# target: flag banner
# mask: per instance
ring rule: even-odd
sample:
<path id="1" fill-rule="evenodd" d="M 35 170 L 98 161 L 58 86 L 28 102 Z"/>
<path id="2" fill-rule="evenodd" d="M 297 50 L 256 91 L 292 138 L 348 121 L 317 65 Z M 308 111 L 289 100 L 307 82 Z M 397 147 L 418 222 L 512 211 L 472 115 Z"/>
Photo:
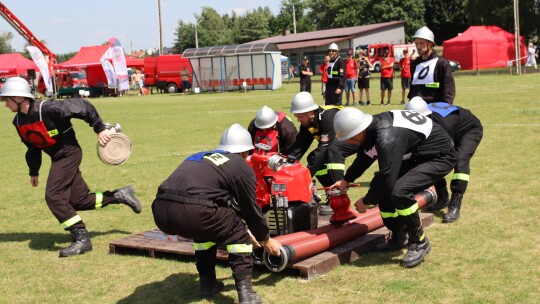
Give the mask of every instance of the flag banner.
<path id="1" fill-rule="evenodd" d="M 37 47 L 33 46 L 28 46 L 26 47 L 30 54 L 34 62 L 37 66 L 39 69 L 45 84 L 47 91 L 52 95 L 53 90 L 53 86 L 51 77 L 47 62 L 46 61 L 44 56 L 40 50 Z M 45 94 L 48 95 L 49 97 L 49 94 Z"/>
<path id="2" fill-rule="evenodd" d="M 110 61 L 102 58 L 101 63 L 104 71 L 107 78 L 108 86 L 111 87 L 117 87 L 116 75 L 115 74 L 114 69 Z"/>
<path id="3" fill-rule="evenodd" d="M 129 89 L 129 79 L 125 57 L 122 47 L 118 39 L 113 37 L 108 40 L 111 46 L 107 52 L 113 62 L 115 73 L 118 79 L 118 84 L 119 90 L 123 91 Z"/>

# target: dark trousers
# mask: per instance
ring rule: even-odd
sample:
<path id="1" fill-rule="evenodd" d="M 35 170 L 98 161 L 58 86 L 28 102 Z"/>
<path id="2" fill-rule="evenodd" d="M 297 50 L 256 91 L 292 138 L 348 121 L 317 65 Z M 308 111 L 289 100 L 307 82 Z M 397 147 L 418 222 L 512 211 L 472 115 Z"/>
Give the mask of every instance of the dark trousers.
<path id="1" fill-rule="evenodd" d="M 417 162 L 413 160 L 405 161 L 402 165 L 400 175 L 388 197 L 379 204 L 379 207 L 383 221 L 390 230 L 401 227 L 405 227 L 409 235 L 411 242 L 418 242 L 423 240 L 424 233 L 421 224 L 414 195 L 428 188 L 436 182 L 445 177 L 453 168 L 456 161 L 455 151 L 451 151 L 447 154 L 443 154 L 433 159 Z"/>
<path id="2" fill-rule="evenodd" d="M 317 167 L 317 168 L 314 172 L 316 178 L 323 187 L 327 187 L 338 181 L 343 179 L 345 170 L 344 166 L 345 158 L 358 152 L 358 147 L 354 145 L 344 142 L 340 142 L 336 140 L 325 149 L 314 154 L 315 150 L 307 156 L 308 168 Z"/>
<path id="3" fill-rule="evenodd" d="M 470 171 L 470 161 L 480 143 L 483 136 L 483 127 L 479 124 L 476 128 L 472 129 L 461 137 L 456 144 L 457 161 L 454 170 L 454 176 L 451 181 L 451 186 L 450 186 L 452 193 L 460 194 L 464 194 L 467 188 Z"/>
<path id="4" fill-rule="evenodd" d="M 54 155 L 51 159 L 51 166 L 47 181 L 45 199 L 50 210 L 61 224 L 78 216 L 76 211 L 96 209 L 96 193 L 89 193 L 89 188 L 83 179 L 79 168 L 82 158 L 82 152 L 80 146 L 76 145 L 70 145 L 63 148 Z M 107 191 L 103 193 L 103 198 L 102 207 L 113 201 L 113 194 Z M 69 227 L 86 228 L 82 220 Z"/>
<path id="5" fill-rule="evenodd" d="M 301 79 L 300 84 L 300 92 L 307 92 L 311 93 L 311 80 L 305 80 Z"/>
<path id="6" fill-rule="evenodd" d="M 325 94 L 325 105 L 332 105 L 341 106 L 342 104 L 342 96 L 343 90 L 340 94 L 336 94 L 336 89 L 337 91 L 338 87 L 334 85 L 328 85 L 328 82 L 327 84 Z"/>
<path id="7" fill-rule="evenodd" d="M 192 239 L 196 243 L 201 243 L 212 242 L 218 245 L 227 245 L 240 244 L 251 245 L 251 240 L 248 234 L 245 226 L 242 222 L 240 217 L 235 211 L 228 207 L 211 207 L 191 204 L 187 204 L 160 199 L 156 199 L 152 205 L 152 210 L 155 222 L 158 228 L 164 232 L 171 235 L 178 235 L 183 237 Z M 229 253 L 228 260 L 233 273 L 237 275 L 242 274 L 251 274 L 253 263 L 251 253 Z M 205 274 L 213 271 L 216 257 L 216 245 L 204 250 L 196 251 L 197 267 L 200 274 Z"/>

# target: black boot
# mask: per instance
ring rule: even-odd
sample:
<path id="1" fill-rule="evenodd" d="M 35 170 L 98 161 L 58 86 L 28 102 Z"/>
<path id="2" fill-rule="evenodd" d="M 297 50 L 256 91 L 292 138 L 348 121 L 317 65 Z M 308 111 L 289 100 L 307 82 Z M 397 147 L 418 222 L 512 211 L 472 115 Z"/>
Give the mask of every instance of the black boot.
<path id="1" fill-rule="evenodd" d="M 238 294 L 240 304 L 262 304 L 262 298 L 253 291 L 252 286 L 252 279 L 251 275 L 247 275 L 242 279 L 235 279 L 235 283 Z"/>
<path id="2" fill-rule="evenodd" d="M 200 288 L 198 294 L 197 294 L 199 298 L 209 298 L 213 297 L 217 293 L 221 292 L 224 287 L 224 283 L 221 281 L 216 279 L 215 274 L 215 273 L 212 275 L 200 275 Z"/>
<path id="3" fill-rule="evenodd" d="M 386 251 L 391 251 L 400 250 L 406 247 L 409 243 L 409 239 L 408 234 L 405 230 L 406 229 L 399 229 L 397 230 L 391 230 L 391 236 L 386 243 L 377 244 L 375 248 L 377 249 L 375 250 Z"/>
<path id="4" fill-rule="evenodd" d="M 132 208 L 132 210 L 136 213 L 140 213 L 142 208 L 142 206 L 139 200 L 135 197 L 134 190 L 132 186 L 127 186 L 125 187 L 114 191 L 114 197 L 117 202 L 117 203 L 121 203 L 127 205 Z"/>
<path id="5" fill-rule="evenodd" d="M 437 211 L 442 209 L 449 205 L 449 196 L 445 180 L 444 183 L 438 182 L 440 183 L 435 184 L 436 191 L 438 199 L 435 203 L 427 207 L 427 211 Z"/>
<path id="6" fill-rule="evenodd" d="M 92 250 L 92 244 L 89 235 L 88 231 L 84 228 L 74 228 L 70 230 L 72 238 L 72 243 L 66 248 L 62 249 L 59 253 L 59 257 L 67 257 L 84 253 Z"/>
<path id="7" fill-rule="evenodd" d="M 409 268 L 416 266 L 422 262 L 423 262 L 425 255 L 429 253 L 431 249 L 431 246 L 426 236 L 423 241 L 419 243 L 412 243 L 410 244 L 407 252 L 402 260 L 402 266 Z"/>
<path id="8" fill-rule="evenodd" d="M 454 222 L 458 220 L 460 216 L 460 209 L 462 201 L 463 195 L 464 194 L 452 194 L 451 200 L 450 200 L 447 214 L 443 216 L 443 223 L 449 223 Z"/>

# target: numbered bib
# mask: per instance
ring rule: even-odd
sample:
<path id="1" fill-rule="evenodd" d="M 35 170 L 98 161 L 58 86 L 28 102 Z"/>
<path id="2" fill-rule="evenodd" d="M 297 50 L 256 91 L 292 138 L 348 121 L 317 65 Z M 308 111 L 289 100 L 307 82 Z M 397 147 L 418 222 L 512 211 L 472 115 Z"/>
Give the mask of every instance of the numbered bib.
<path id="1" fill-rule="evenodd" d="M 393 115 L 393 127 L 399 127 L 409 129 L 413 131 L 418 132 L 424 134 L 425 138 L 428 138 L 432 129 L 433 123 L 431 119 L 424 116 L 420 114 L 415 111 L 399 110 L 390 111 Z"/>
<path id="2" fill-rule="evenodd" d="M 413 85 L 430 85 L 434 83 L 434 75 L 435 67 L 438 61 L 438 57 L 421 63 L 416 66 L 412 82 Z"/>

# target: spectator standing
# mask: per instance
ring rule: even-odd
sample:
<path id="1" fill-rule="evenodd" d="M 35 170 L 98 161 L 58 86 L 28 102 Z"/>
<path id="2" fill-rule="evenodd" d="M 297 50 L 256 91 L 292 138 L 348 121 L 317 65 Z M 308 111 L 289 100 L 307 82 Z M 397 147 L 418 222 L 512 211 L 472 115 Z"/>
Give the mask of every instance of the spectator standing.
<path id="1" fill-rule="evenodd" d="M 405 104 L 404 99 L 405 101 L 406 91 L 410 89 L 411 76 L 410 65 L 411 58 L 410 57 L 407 49 L 403 49 L 403 58 L 401 58 L 399 64 L 401 76 L 402 98 L 400 105 L 401 104 Z"/>
<path id="2" fill-rule="evenodd" d="M 346 102 L 346 106 L 350 105 L 349 100 L 350 102 L 350 96 L 352 92 L 353 104 L 351 105 L 355 106 L 357 105 L 356 100 L 356 82 L 358 75 L 358 64 L 353 55 L 353 50 L 348 48 L 347 53 L 347 58 L 345 61 L 345 82 Z"/>
<path id="3" fill-rule="evenodd" d="M 321 88 L 323 100 L 323 104 L 325 104 L 325 97 L 326 85 L 328 78 L 326 71 L 328 67 L 328 65 L 330 61 L 330 56 L 325 54 L 324 61 L 319 67 L 319 72 L 321 76 L 321 84 L 322 82 Z"/>
<path id="4" fill-rule="evenodd" d="M 527 61 L 525 67 L 534 66 L 535 69 L 537 69 L 536 57 L 538 57 L 538 54 L 536 54 L 536 48 L 533 44 L 531 41 L 528 45 L 528 52 Z"/>
<path id="5" fill-rule="evenodd" d="M 411 99 L 416 96 L 422 97 L 428 104 L 434 102 L 445 102 L 452 104 L 455 97 L 455 82 L 453 77 L 451 68 L 447 60 L 439 56 L 434 49 L 434 34 L 430 29 L 425 26 L 416 31 L 413 37 L 419 57 L 411 61 L 411 69 L 412 77 L 411 86 L 407 97 Z"/>
<path id="6" fill-rule="evenodd" d="M 299 68 L 300 80 L 300 92 L 310 92 L 311 94 L 311 76 L 313 75 L 313 71 L 311 67 L 309 65 L 309 60 L 307 56 L 304 56 L 302 62 L 302 63 Z"/>
<path id="7" fill-rule="evenodd" d="M 135 86 L 135 88 L 139 90 L 139 94 L 137 95 L 144 95 L 144 77 L 140 70 L 137 69 L 133 75 L 132 76 L 132 81 Z"/>
<path id="8" fill-rule="evenodd" d="M 189 90 L 190 86 L 189 81 L 190 76 L 191 78 L 191 73 L 187 70 L 186 66 L 183 66 L 182 70 L 180 73 L 180 74 L 182 81 L 181 85 L 182 87 L 183 94 L 190 91 Z"/>
<path id="9" fill-rule="evenodd" d="M 359 68 L 358 81 L 358 87 L 360 91 L 359 99 L 360 105 L 364 105 L 363 98 L 363 92 L 365 89 L 366 95 L 366 105 L 370 105 L 370 98 L 369 93 L 371 73 L 370 70 L 372 66 L 368 59 L 364 50 L 359 50 L 359 57 L 358 64 Z"/>
<path id="10" fill-rule="evenodd" d="M 289 67 L 290 79 L 294 79 L 295 73 L 295 69 L 293 65 L 291 64 Z"/>
<path id="11" fill-rule="evenodd" d="M 389 56 L 389 49 L 384 49 L 383 52 L 383 58 L 381 61 L 381 77 L 380 81 L 381 97 L 381 105 L 384 105 L 384 101 L 385 91 L 388 91 L 387 96 L 387 105 L 391 104 L 391 99 L 393 87 L 394 65 L 395 62 L 393 58 Z"/>
<path id="12" fill-rule="evenodd" d="M 336 43 L 329 44 L 330 61 L 327 70 L 327 74 L 328 78 L 327 82 L 325 100 L 325 105 L 331 105 L 342 106 L 342 94 L 344 86 L 344 65 L 342 60 L 339 55 L 339 49 Z"/>

